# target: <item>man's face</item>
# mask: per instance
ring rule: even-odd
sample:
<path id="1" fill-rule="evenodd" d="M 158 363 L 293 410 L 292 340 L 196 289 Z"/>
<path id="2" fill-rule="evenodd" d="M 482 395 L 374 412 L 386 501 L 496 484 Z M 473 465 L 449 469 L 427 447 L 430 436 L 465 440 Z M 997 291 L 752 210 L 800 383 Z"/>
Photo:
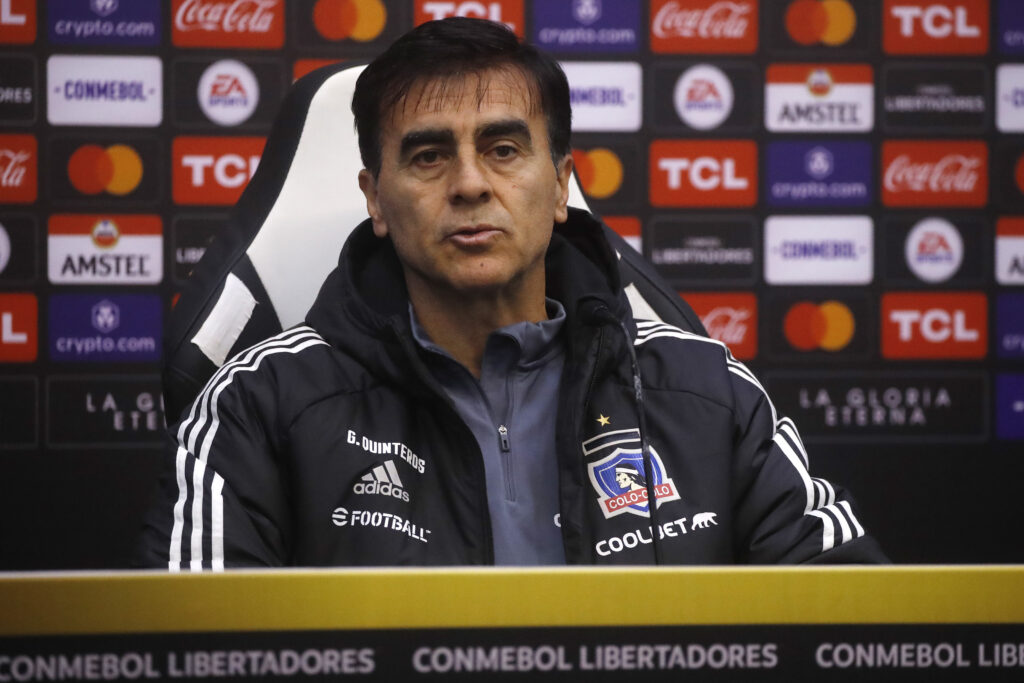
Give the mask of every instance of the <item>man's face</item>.
<path id="1" fill-rule="evenodd" d="M 459 80 L 417 83 L 386 117 L 381 129 L 381 169 L 376 179 L 365 169 L 359 177 L 377 237 L 390 236 L 403 266 L 411 295 L 418 292 L 500 295 L 538 286 L 543 293 L 543 259 L 555 221 L 565 222 L 571 161 L 569 154 L 556 167 L 552 162 L 545 119 L 524 76 L 516 69 L 488 71 Z"/>
<path id="2" fill-rule="evenodd" d="M 628 489 L 631 487 L 632 481 L 625 473 L 619 472 L 616 476 L 616 480 L 620 487 L 624 489 Z"/>

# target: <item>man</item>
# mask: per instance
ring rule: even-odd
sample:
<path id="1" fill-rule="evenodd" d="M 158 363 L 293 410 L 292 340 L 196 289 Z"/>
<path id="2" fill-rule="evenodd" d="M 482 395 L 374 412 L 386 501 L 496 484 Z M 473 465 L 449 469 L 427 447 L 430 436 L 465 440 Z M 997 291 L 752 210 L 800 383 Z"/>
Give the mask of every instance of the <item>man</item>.
<path id="1" fill-rule="evenodd" d="M 306 323 L 245 351 L 218 371 L 174 430 L 164 492 L 142 537 L 143 563 L 178 570 L 254 565 L 611 564 L 848 561 L 885 561 L 840 490 L 809 476 L 805 451 L 793 423 L 779 416 L 757 381 L 721 344 L 656 321 L 634 321 L 618 279 L 616 259 L 593 216 L 566 208 L 571 170 L 569 92 L 559 65 L 496 24 L 465 18 L 426 23 L 402 37 L 362 73 L 352 100 L 365 169 L 358 176 L 371 218 L 352 232 Z M 620 485 L 628 470 L 642 486 Z"/>

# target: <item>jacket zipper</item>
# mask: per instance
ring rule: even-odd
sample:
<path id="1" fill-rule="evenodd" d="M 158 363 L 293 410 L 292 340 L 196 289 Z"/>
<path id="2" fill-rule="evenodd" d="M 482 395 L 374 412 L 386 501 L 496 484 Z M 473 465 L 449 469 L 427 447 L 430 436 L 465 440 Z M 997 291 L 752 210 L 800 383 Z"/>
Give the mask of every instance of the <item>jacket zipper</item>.
<path id="1" fill-rule="evenodd" d="M 502 424 L 497 428 L 504 473 L 506 499 L 510 501 L 516 501 L 516 489 L 514 477 L 515 473 L 514 460 L 511 452 L 511 448 L 509 431 L 506 425 Z"/>
<path id="2" fill-rule="evenodd" d="M 392 321 L 391 328 L 421 382 L 429 389 L 432 394 L 441 399 L 440 403 L 451 417 L 453 423 L 462 433 L 462 440 L 468 452 L 475 453 L 481 475 L 479 479 L 478 494 L 480 518 L 480 530 L 483 538 L 484 554 L 481 564 L 494 565 L 494 547 L 485 480 L 482 475 L 483 467 L 483 457 L 475 437 L 456 411 L 429 372 L 418 359 L 411 336 L 403 335 L 397 324 Z"/>

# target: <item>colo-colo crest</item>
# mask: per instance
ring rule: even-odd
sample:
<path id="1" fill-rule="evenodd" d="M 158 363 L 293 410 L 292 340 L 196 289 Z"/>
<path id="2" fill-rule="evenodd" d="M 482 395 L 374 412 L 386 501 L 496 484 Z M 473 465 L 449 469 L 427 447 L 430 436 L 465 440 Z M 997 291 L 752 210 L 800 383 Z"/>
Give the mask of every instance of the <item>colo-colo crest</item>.
<path id="1" fill-rule="evenodd" d="M 591 483 L 598 495 L 598 502 L 605 517 L 610 518 L 627 512 L 644 517 L 649 517 L 649 500 L 639 430 L 635 428 L 608 432 L 587 440 L 582 445 L 585 456 L 589 459 L 603 455 L 600 459 L 588 463 L 588 472 Z M 652 481 L 658 508 L 662 503 L 681 499 L 672 479 L 667 477 L 662 460 L 652 446 L 649 450 Z"/>

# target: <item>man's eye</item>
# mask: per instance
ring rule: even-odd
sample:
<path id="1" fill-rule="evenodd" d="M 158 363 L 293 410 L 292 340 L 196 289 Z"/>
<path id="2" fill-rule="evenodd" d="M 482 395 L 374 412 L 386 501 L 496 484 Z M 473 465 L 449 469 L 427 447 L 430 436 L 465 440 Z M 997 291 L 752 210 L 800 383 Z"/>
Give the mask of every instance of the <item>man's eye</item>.
<path id="1" fill-rule="evenodd" d="M 499 145 L 494 148 L 493 152 L 498 159 L 508 159 L 517 155 L 517 149 L 511 145 Z"/>
<path id="2" fill-rule="evenodd" d="M 426 150 L 421 152 L 420 152 L 413 157 L 413 161 L 418 164 L 427 165 L 431 165 L 437 163 L 442 158 L 439 152 L 435 150 Z"/>

